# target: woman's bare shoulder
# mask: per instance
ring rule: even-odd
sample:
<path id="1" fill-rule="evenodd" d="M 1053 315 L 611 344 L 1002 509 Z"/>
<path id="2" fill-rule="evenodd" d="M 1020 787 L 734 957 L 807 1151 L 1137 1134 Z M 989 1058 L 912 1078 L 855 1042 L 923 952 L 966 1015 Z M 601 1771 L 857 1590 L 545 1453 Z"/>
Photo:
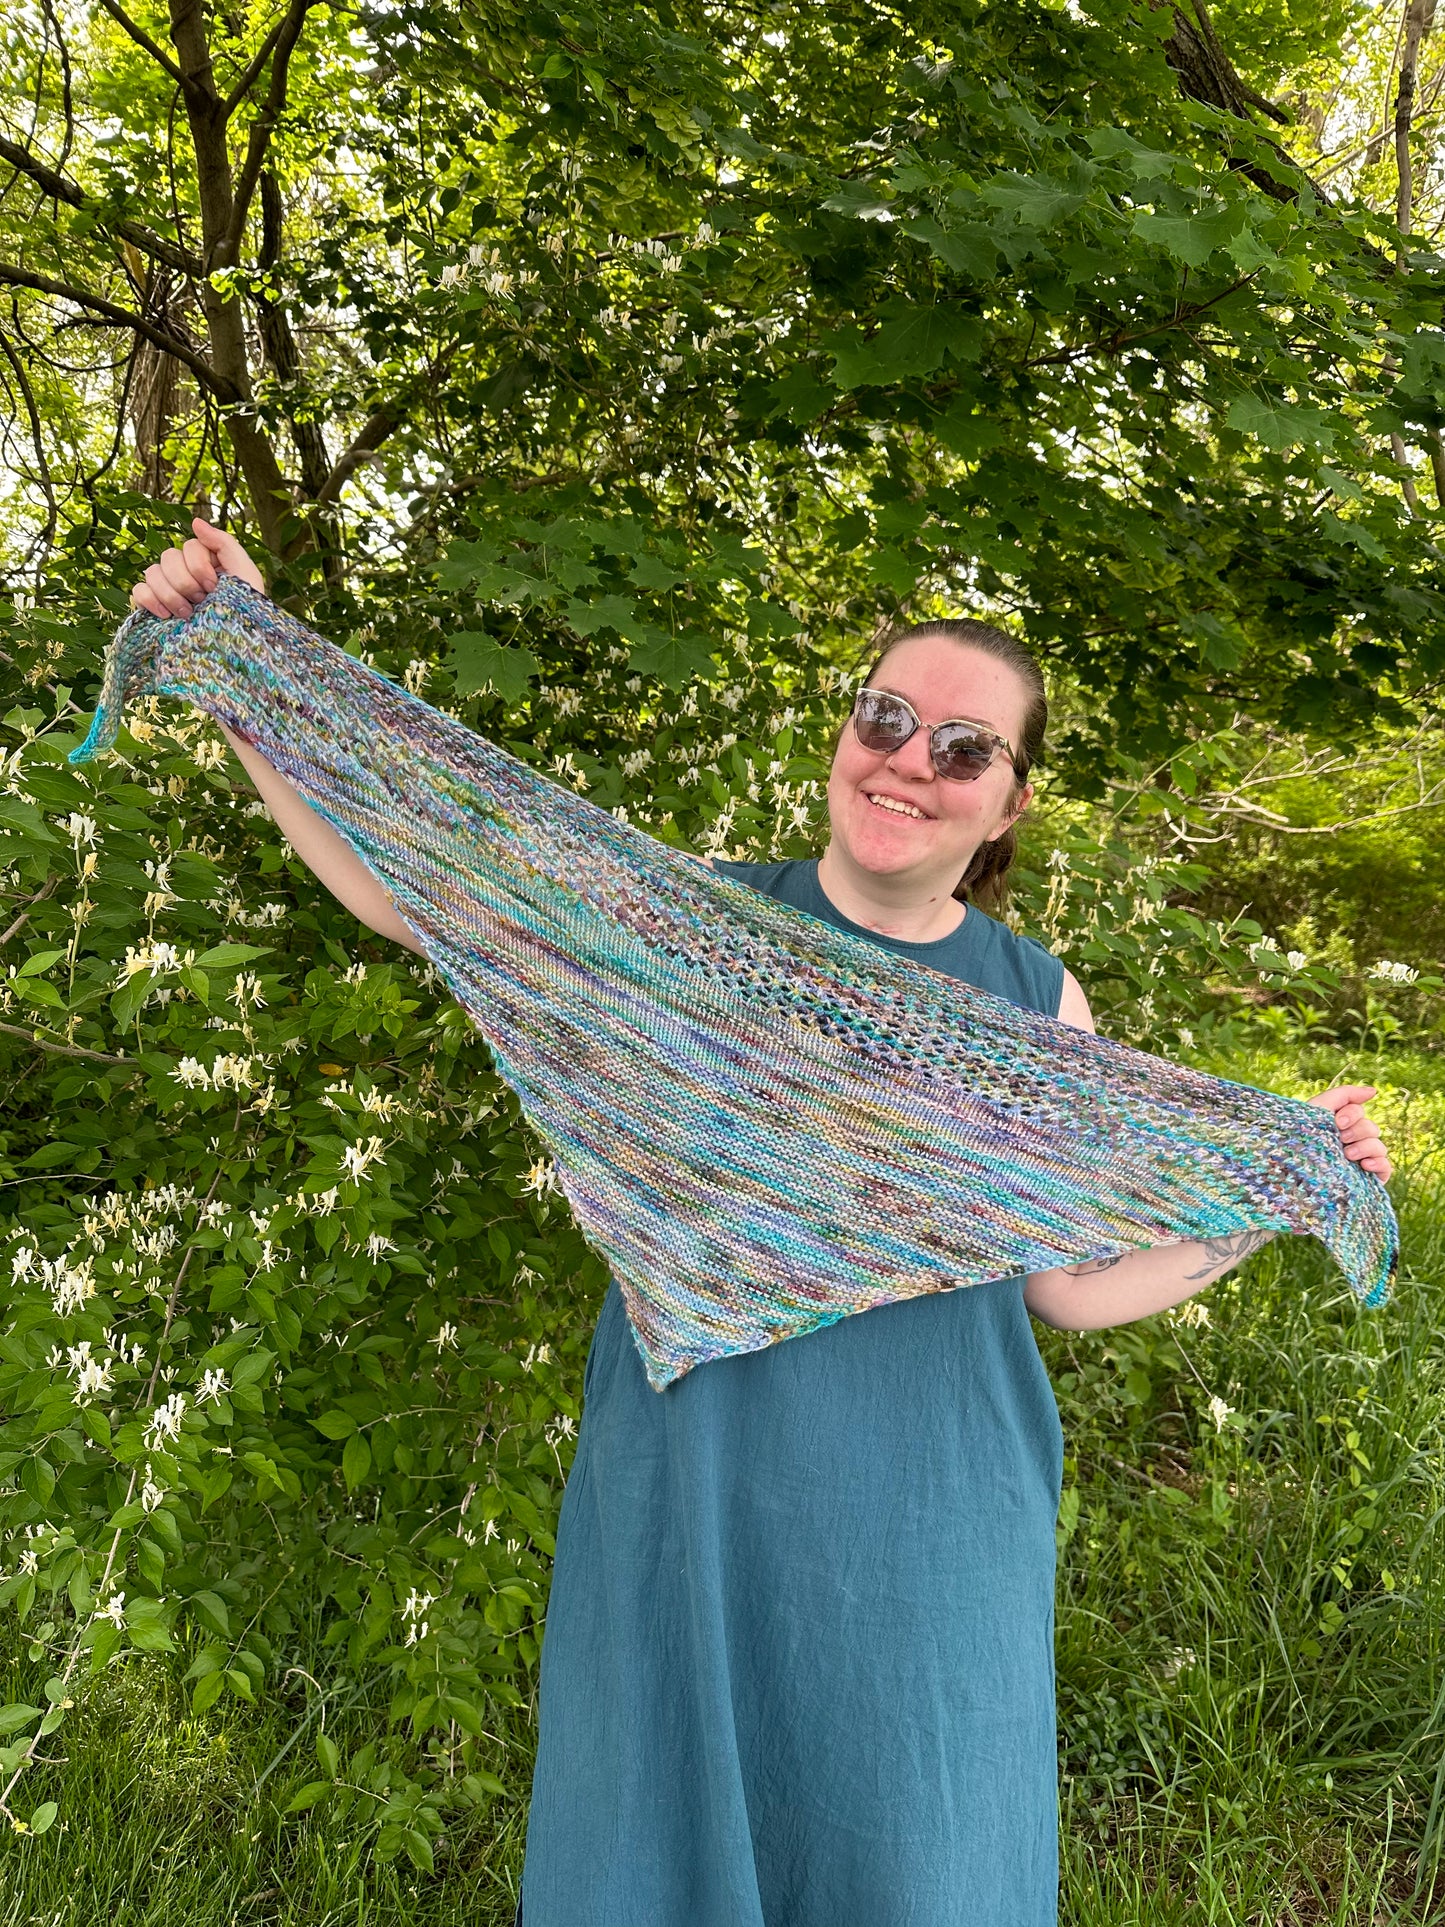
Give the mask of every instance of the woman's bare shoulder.
<path id="1" fill-rule="evenodd" d="M 709 868 L 714 867 L 712 858 L 709 856 L 701 856 L 695 853 L 687 851 L 681 851 L 678 853 L 688 857 L 692 860 L 700 863 Z"/>
<path id="2" fill-rule="evenodd" d="M 1093 1032 L 1096 1028 L 1085 994 L 1076 978 L 1066 967 L 1064 971 L 1063 988 L 1057 1020 Z"/>

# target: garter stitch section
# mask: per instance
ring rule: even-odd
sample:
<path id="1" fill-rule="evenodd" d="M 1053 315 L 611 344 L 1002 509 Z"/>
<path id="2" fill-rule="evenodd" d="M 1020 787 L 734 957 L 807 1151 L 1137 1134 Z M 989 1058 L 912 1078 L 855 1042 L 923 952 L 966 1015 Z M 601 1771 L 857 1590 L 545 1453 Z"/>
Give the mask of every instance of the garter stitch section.
<path id="1" fill-rule="evenodd" d="M 145 691 L 181 697 L 225 722 L 280 770 L 381 881 L 438 972 L 488 1042 L 498 1068 L 554 1157 L 559 1181 L 584 1234 L 617 1276 L 650 1384 L 659 1391 L 698 1363 L 762 1348 L 884 1303 L 1135 1249 L 1268 1228 L 1318 1237 L 1367 1305 L 1383 1301 L 1397 1264 L 1397 1223 L 1382 1180 L 1346 1159 L 1333 1116 L 1322 1108 L 1198 1072 L 1037 1014 L 880 949 L 707 868 L 546 778 L 293 619 L 233 576 L 183 621 L 132 615 L 107 650 L 100 704 L 75 764 L 114 742 L 124 703 Z"/>

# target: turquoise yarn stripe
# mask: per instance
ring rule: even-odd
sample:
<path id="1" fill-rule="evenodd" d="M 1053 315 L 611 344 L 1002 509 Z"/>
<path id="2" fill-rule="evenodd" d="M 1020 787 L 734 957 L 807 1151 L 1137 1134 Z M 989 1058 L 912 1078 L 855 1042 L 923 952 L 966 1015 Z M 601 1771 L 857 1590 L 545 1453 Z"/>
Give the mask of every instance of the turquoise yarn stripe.
<path id="1" fill-rule="evenodd" d="M 109 648 L 93 727 L 69 760 L 81 764 L 114 741 L 124 705 L 145 691 L 182 698 L 228 724 L 279 769 L 380 880 L 448 988 L 467 1011 L 555 1162 L 558 1179 L 584 1234 L 617 1276 L 650 1384 L 660 1391 L 695 1365 L 795 1337 L 883 1303 L 1137 1249 L 1264 1228 L 1318 1237 L 1366 1304 L 1382 1303 L 1397 1265 L 1398 1228 L 1383 1182 L 1345 1158 L 1334 1118 L 1322 1108 L 1199 1072 L 1033 1013 L 891 954 L 711 871 L 523 764 L 228 577 L 186 620 L 128 619 Z"/>

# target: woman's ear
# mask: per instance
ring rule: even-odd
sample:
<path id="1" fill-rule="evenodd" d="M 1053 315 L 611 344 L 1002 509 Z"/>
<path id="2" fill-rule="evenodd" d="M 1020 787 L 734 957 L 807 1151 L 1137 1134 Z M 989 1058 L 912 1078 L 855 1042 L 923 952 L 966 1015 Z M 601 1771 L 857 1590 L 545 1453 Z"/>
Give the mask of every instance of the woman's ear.
<path id="1" fill-rule="evenodd" d="M 1027 811 L 1034 795 L 1034 787 L 1026 783 L 1005 819 L 985 840 L 995 841 L 1015 825 Z"/>

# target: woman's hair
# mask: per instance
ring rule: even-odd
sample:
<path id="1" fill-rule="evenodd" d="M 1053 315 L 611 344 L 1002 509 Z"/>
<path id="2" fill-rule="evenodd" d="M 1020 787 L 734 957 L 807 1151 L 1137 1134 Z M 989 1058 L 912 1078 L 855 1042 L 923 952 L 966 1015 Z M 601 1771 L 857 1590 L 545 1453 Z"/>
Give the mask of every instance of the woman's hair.
<path id="1" fill-rule="evenodd" d="M 1034 764 L 1042 759 L 1048 718 L 1048 701 L 1042 670 L 1027 646 L 996 627 L 969 619 L 943 619 L 921 623 L 891 635 L 862 680 L 870 684 L 888 656 L 900 643 L 914 638 L 942 636 L 992 656 L 1012 669 L 1029 691 L 1029 701 L 1013 761 L 1015 780 L 1011 803 L 1020 795 Z M 1016 828 L 1012 825 L 993 840 L 981 843 L 952 893 L 955 900 L 975 902 L 990 912 L 1002 913 L 1008 898 L 1006 875 L 1017 853 Z"/>

